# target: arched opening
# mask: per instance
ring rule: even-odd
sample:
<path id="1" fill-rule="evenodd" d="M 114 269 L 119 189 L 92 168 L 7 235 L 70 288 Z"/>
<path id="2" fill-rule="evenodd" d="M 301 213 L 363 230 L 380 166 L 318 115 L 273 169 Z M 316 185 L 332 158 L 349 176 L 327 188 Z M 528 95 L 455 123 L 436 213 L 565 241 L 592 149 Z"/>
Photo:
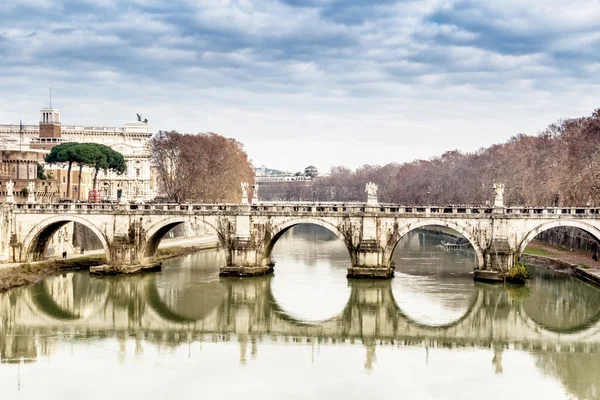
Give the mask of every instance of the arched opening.
<path id="1" fill-rule="evenodd" d="M 482 268 L 484 264 L 484 259 L 482 250 L 477 244 L 476 238 L 466 229 L 450 220 L 424 220 L 409 224 L 399 230 L 393 237 L 387 252 L 387 256 L 392 263 L 396 248 L 407 233 L 420 229 L 434 233 L 438 233 L 447 237 L 445 238 L 440 238 L 437 244 L 441 244 L 442 240 L 451 245 L 454 241 L 460 240 L 460 248 L 470 245 L 476 257 L 476 264 L 477 268 Z M 452 246 L 448 246 L 450 249 Z"/>
<path id="2" fill-rule="evenodd" d="M 274 234 L 270 237 L 265 245 L 265 255 L 267 259 L 271 258 L 274 247 L 281 237 L 285 235 L 290 229 L 299 226 L 313 226 L 323 228 L 319 229 L 313 228 L 313 234 L 319 235 L 326 237 L 330 240 L 335 236 L 343 243 L 345 243 L 345 238 L 334 225 L 319 219 L 311 218 L 307 218 L 305 219 L 288 221 L 273 228 Z M 312 239 L 318 239 L 317 237 L 313 237 Z"/>
<path id="3" fill-rule="evenodd" d="M 472 271 L 478 267 L 478 253 L 463 232 L 445 225 L 428 223 L 407 230 L 395 244 L 391 257 L 395 267 L 395 278 L 392 284 L 392 293 L 401 313 L 410 320 L 420 325 L 436 327 L 456 323 L 469 313 L 477 297 L 477 289 L 473 283 Z"/>
<path id="4" fill-rule="evenodd" d="M 150 259 L 154 257 L 162 241 L 169 236 L 173 236 L 173 239 L 178 239 L 179 244 L 183 243 L 190 244 L 211 243 L 216 240 L 222 246 L 224 243 L 224 238 L 217 229 L 206 221 L 192 221 L 188 218 L 169 218 L 155 224 L 147 232 L 147 239 L 143 251 L 144 259 Z M 194 226 L 190 235 L 186 234 L 183 228 L 187 222 Z"/>
<path id="5" fill-rule="evenodd" d="M 73 233 L 75 224 L 79 224 L 81 232 L 86 232 L 86 235 L 93 236 L 97 239 L 96 246 L 99 241 L 99 248 L 103 250 L 108 261 L 110 255 L 107 241 L 102 231 L 92 223 L 80 217 L 74 216 L 61 216 L 47 219 L 41 222 L 29 232 L 24 241 L 24 248 L 26 252 L 25 258 L 29 260 L 38 261 L 46 258 L 48 246 L 51 241 L 56 244 L 52 255 L 60 257 L 62 252 L 71 253 L 81 253 L 81 244 L 78 248 L 73 245 Z M 69 225 L 71 229 L 64 229 L 68 223 L 75 223 Z"/>
<path id="6" fill-rule="evenodd" d="M 596 265 L 599 257 L 600 249 L 600 230 L 585 222 L 577 221 L 555 221 L 548 223 L 539 225 L 527 233 L 519 245 L 519 256 L 547 257 L 560 259 L 568 263 L 573 264 Z"/>
<path id="7" fill-rule="evenodd" d="M 351 263 L 349 253 L 337 230 L 316 223 L 296 222 L 283 227 L 274 236 L 269 244 L 268 253 L 275 264 L 275 274 L 271 281 L 272 294 L 281 312 L 291 319 L 305 323 L 319 323 L 330 319 L 340 314 L 347 304 L 350 294 L 346 277 L 347 269 Z"/>

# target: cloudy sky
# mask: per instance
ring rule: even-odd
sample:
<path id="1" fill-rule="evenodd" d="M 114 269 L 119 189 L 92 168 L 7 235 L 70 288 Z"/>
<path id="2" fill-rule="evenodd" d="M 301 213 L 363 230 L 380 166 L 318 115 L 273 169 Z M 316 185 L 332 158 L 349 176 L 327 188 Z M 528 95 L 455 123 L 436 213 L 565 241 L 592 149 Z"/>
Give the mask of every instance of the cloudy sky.
<path id="1" fill-rule="evenodd" d="M 332 165 L 358 166 L 427 158 L 454 149 L 469 151 L 504 140 L 520 132 L 534 134 L 559 118 L 588 115 L 600 105 L 600 0 L 505 0 L 501 1 L 453 0 L 412 1 L 364 0 L 0 0 L 0 123 L 37 123 L 39 109 L 48 104 L 48 87 L 52 87 L 53 105 L 61 110 L 63 124 L 119 126 L 134 120 L 137 112 L 148 118 L 153 130 L 175 130 L 192 133 L 211 131 L 241 140 L 254 164 L 295 171 L 312 164 L 325 171 Z"/>

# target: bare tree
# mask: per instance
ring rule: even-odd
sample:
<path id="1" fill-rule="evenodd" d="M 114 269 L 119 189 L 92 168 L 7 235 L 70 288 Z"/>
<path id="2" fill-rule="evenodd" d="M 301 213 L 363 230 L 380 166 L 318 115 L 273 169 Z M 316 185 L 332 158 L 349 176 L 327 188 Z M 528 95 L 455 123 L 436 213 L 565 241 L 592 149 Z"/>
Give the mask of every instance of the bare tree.
<path id="1" fill-rule="evenodd" d="M 239 202 L 241 194 L 240 183 L 244 181 L 252 184 L 254 180 L 254 171 L 241 143 L 233 139 L 229 139 L 214 133 L 192 135 L 179 133 L 175 131 L 164 132 L 160 131 L 151 141 L 150 146 L 151 158 L 157 170 L 162 190 L 167 197 L 175 201 L 234 202 Z"/>

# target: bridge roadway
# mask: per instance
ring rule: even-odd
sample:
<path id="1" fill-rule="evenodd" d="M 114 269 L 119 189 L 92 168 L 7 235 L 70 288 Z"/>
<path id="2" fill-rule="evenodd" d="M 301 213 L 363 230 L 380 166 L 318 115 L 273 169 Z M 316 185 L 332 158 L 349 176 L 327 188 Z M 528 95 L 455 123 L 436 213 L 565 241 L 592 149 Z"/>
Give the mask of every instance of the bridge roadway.
<path id="1" fill-rule="evenodd" d="M 297 319 L 280 307 L 271 290 L 271 277 L 249 279 L 221 278 L 184 293 L 166 290 L 157 281 L 156 275 L 117 278 L 109 281 L 80 273 L 51 277 L 35 285 L 0 294 L 0 352 L 3 359 L 27 357 L 14 353 L 20 351 L 35 352 L 36 341 L 58 334 L 75 338 L 134 337 L 158 344 L 174 346 L 189 341 L 220 341 L 235 338 L 260 342 L 264 340 L 331 343 L 396 344 L 453 347 L 471 346 L 488 348 L 509 347 L 546 351 L 595 353 L 600 351 L 600 310 L 565 319 L 564 310 L 535 307 L 541 303 L 539 298 L 517 298 L 503 287 L 477 283 L 465 313 L 454 321 L 440 326 L 429 326 L 413 320 L 397 305 L 390 281 L 350 280 L 350 298 L 338 315 L 327 320 L 309 323 Z M 543 296 L 560 299 L 560 294 L 550 291 Z M 596 289 L 593 296 L 600 295 Z"/>
<path id="2" fill-rule="evenodd" d="M 0 216 L 0 259 L 13 262 L 22 262 L 42 259 L 49 240 L 67 222 L 78 222 L 93 231 L 100 239 L 109 262 L 120 264 L 140 264 L 152 262 L 161 239 L 172 227 L 185 222 L 202 226 L 215 233 L 226 256 L 220 274 L 241 276 L 260 275 L 272 272 L 271 251 L 278 238 L 290 227 L 300 224 L 316 224 L 329 229 L 343 241 L 350 255 L 349 277 L 388 278 L 394 275 L 392 256 L 398 241 L 407 233 L 416 228 L 433 225 L 444 226 L 455 230 L 469 241 L 477 255 L 477 268 L 495 271 L 503 271 L 510 267 L 532 239 L 542 231 L 559 226 L 568 226 L 583 229 L 596 238 L 600 238 L 600 208 L 581 207 L 575 208 L 555 208 L 436 206 L 419 207 L 390 204 L 344 203 L 287 203 L 230 204 L 48 204 L 3 204 Z"/>

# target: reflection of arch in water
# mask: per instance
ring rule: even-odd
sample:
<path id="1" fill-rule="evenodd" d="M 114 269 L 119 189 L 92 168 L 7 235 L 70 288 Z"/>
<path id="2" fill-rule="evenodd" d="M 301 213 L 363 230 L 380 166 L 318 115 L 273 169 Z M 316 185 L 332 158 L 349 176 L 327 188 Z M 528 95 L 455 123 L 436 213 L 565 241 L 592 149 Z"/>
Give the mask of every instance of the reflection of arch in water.
<path id="1" fill-rule="evenodd" d="M 400 316 L 412 325 L 422 328 L 437 330 L 441 330 L 454 327 L 462 323 L 472 316 L 474 312 L 481 309 L 483 302 L 483 290 L 480 288 L 474 287 L 473 293 L 469 294 L 468 305 L 460 317 L 451 321 L 437 324 L 426 323 L 422 321 L 418 321 L 416 317 L 412 316 L 410 310 L 409 311 L 405 305 L 404 309 L 399 305 L 390 282 L 390 288 L 391 298 L 393 299 L 395 308 Z"/>
<path id="2" fill-rule="evenodd" d="M 551 271 L 536 270 L 535 290 L 521 303 L 522 314 L 524 314 L 535 323 L 537 327 L 558 334 L 574 334 L 585 331 L 591 327 L 599 325 L 600 319 L 600 308 L 594 310 L 590 313 L 585 313 L 591 306 L 600 305 L 600 290 L 594 286 L 570 276 L 553 276 Z M 559 286 L 551 284 L 555 281 L 560 282 Z"/>
<path id="3" fill-rule="evenodd" d="M 333 324 L 337 324 L 348 333 L 352 319 L 357 317 L 357 311 L 364 310 L 376 310 L 385 309 L 385 314 L 392 320 L 394 325 L 398 325 L 400 318 L 412 325 L 437 331 L 452 328 L 462 323 L 472 316 L 475 311 L 480 309 L 483 302 L 482 289 L 475 289 L 474 295 L 470 296 L 469 306 L 461 317 L 451 322 L 437 325 L 428 325 L 412 319 L 398 304 L 393 293 L 391 280 L 381 281 L 359 280 L 348 281 L 351 289 L 348 301 L 338 314 L 326 319 L 311 321 L 301 320 L 282 307 L 273 293 L 269 284 L 266 295 L 273 310 L 282 319 L 296 326 L 309 327 L 316 327 Z"/>
<path id="4" fill-rule="evenodd" d="M 47 278 L 39 282 L 28 288 L 31 294 L 32 301 L 36 306 L 38 310 L 53 319 L 65 321 L 69 321 L 83 319 L 94 315 L 106 305 L 108 298 L 108 286 L 105 281 L 90 278 L 89 274 L 83 273 L 71 273 L 66 275 L 59 275 Z M 74 307 L 77 300 L 81 300 L 82 296 L 87 296 L 95 294 L 101 300 L 94 299 L 86 301 L 83 310 L 76 311 L 63 308 L 53 296 L 48 286 L 57 280 L 71 280 L 66 284 L 71 284 L 71 290 L 62 294 L 64 296 L 70 296 Z"/>
<path id="5" fill-rule="evenodd" d="M 390 263 L 392 262 L 395 249 L 402 238 L 408 233 L 416 229 L 431 226 L 442 226 L 452 229 L 467 239 L 471 245 L 476 254 L 477 260 L 477 268 L 481 269 L 484 265 L 484 260 L 482 251 L 476 238 L 471 234 L 467 228 L 458 224 L 452 220 L 432 219 L 428 219 L 415 222 L 402 227 L 395 233 L 390 241 L 390 244 L 386 250 L 385 258 Z"/>
<path id="6" fill-rule="evenodd" d="M 578 228 L 590 234 L 596 241 L 600 241 L 600 230 L 597 228 L 586 222 L 573 220 L 560 220 L 541 224 L 528 232 L 519 245 L 518 250 L 519 257 L 523 252 L 531 240 L 533 240 L 537 235 L 546 230 L 558 227 L 567 227 Z"/>
<path id="7" fill-rule="evenodd" d="M 108 262 L 110 255 L 107 239 L 102 231 L 92 223 L 81 217 L 73 215 L 65 215 L 47 218 L 36 225 L 26 236 L 23 242 L 23 247 L 26 252 L 26 259 L 39 260 L 43 259 L 48 243 L 58 230 L 69 222 L 76 222 L 81 224 L 91 230 L 99 239 L 103 247 Z"/>
<path id="8" fill-rule="evenodd" d="M 343 314 L 343 310 L 348 306 L 351 296 L 351 291 L 345 297 L 342 303 L 336 302 L 335 306 L 341 305 L 338 310 L 337 306 L 335 312 L 330 312 L 325 315 L 327 316 L 320 315 L 315 318 L 305 317 L 300 317 L 300 313 L 297 309 L 295 310 L 287 308 L 281 305 L 282 301 L 281 300 L 283 290 L 279 290 L 279 300 L 273 290 L 272 282 L 271 280 L 267 291 L 267 295 L 274 311 L 284 319 L 296 325 L 310 326 L 314 326 L 322 324 L 326 324 L 337 319 L 340 314 Z M 315 284 L 323 284 L 323 282 L 318 282 Z"/>
<path id="9" fill-rule="evenodd" d="M 163 237 L 173 228 L 178 225 L 188 222 L 202 223 L 207 226 L 213 231 L 215 232 L 221 246 L 224 246 L 225 242 L 225 238 L 221 232 L 212 224 L 203 219 L 198 218 L 194 219 L 188 216 L 189 217 L 172 217 L 166 218 L 156 223 L 147 230 L 146 235 L 147 239 L 144 245 L 142 252 L 145 259 L 150 258 L 154 256 Z"/>
<path id="10" fill-rule="evenodd" d="M 264 253 L 265 260 L 270 260 L 274 246 L 284 233 L 285 233 L 292 227 L 300 225 L 318 225 L 328 230 L 337 236 L 347 248 L 346 242 L 347 240 L 337 227 L 324 219 L 309 217 L 304 217 L 296 219 L 292 219 L 273 227 L 272 230 L 273 234 L 265 238 L 265 242 L 263 244 L 265 250 Z M 353 257 L 349 251 L 349 258 Z"/>
<path id="11" fill-rule="evenodd" d="M 160 317 L 168 321 L 182 324 L 193 323 L 204 320 L 210 316 L 214 316 L 216 311 L 224 301 L 223 290 L 218 280 L 209 282 L 208 285 L 204 285 L 206 290 L 199 290 L 195 287 L 185 289 L 191 290 L 192 295 L 202 297 L 200 300 L 191 302 L 195 305 L 191 310 L 173 310 L 162 298 L 157 285 L 156 276 L 147 282 L 145 293 L 148 304 Z M 206 296 L 207 292 L 210 295 Z"/>

